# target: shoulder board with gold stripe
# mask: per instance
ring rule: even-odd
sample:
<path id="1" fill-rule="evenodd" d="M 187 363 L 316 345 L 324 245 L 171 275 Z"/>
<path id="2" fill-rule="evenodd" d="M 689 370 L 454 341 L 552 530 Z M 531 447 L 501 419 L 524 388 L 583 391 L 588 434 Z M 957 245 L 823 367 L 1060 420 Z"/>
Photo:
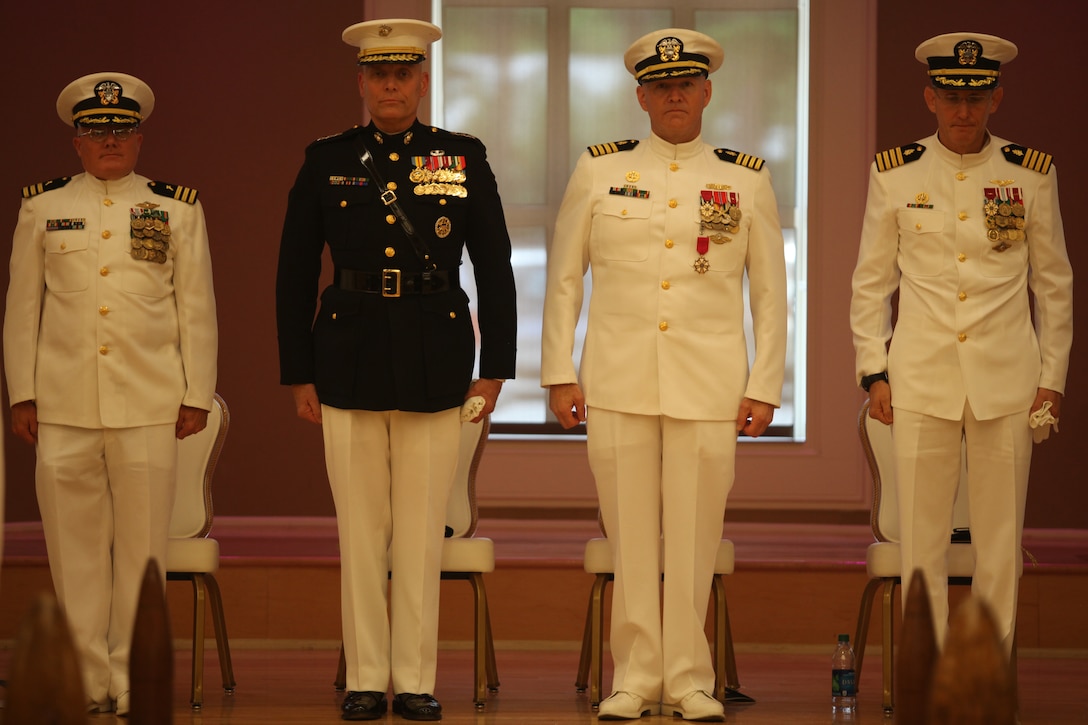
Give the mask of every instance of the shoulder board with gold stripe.
<path id="1" fill-rule="evenodd" d="M 48 181 L 23 187 L 22 190 L 22 196 L 24 199 L 32 197 L 51 190 L 62 188 L 72 179 L 69 175 Z"/>
<path id="2" fill-rule="evenodd" d="M 923 144 L 914 143 L 891 149 L 879 153 L 875 155 L 875 163 L 879 172 L 883 172 L 917 160 L 922 156 L 926 149 Z"/>
<path id="3" fill-rule="evenodd" d="M 718 148 L 714 151 L 720 160 L 758 171 L 762 169 L 765 163 L 764 159 L 741 152 L 724 148 Z"/>
<path id="4" fill-rule="evenodd" d="M 1044 175 L 1048 174 L 1052 163 L 1052 155 L 1018 145 L 1011 144 L 1003 147 L 1002 151 L 1009 162 L 1038 172 Z"/>
<path id="5" fill-rule="evenodd" d="M 160 181 L 150 181 L 147 186 L 156 194 L 175 199 L 189 204 L 193 204 L 197 201 L 198 191 L 194 189 L 187 187 Z"/>
<path id="6" fill-rule="evenodd" d="M 587 149 L 593 157 L 597 157 L 621 151 L 628 151 L 634 149 L 639 144 L 639 140 L 625 140 L 587 146 Z"/>

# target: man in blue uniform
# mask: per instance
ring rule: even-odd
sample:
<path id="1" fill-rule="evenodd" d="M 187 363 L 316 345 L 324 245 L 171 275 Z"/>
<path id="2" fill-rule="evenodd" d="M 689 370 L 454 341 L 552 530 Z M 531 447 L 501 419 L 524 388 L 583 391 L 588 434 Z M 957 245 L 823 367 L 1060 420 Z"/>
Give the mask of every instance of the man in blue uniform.
<path id="1" fill-rule="evenodd" d="M 1044 439 L 1060 415 L 1072 338 L 1072 277 L 1058 201 L 1057 173 L 1049 155 L 990 135 L 987 123 L 1004 98 L 999 68 L 1016 57 L 1017 47 L 1003 38 L 975 33 L 947 33 L 919 44 L 915 58 L 927 65 L 930 83 L 924 90 L 925 102 L 937 121 L 934 136 L 878 154 L 872 166 L 861 243 L 853 281 L 851 321 L 856 352 L 856 378 L 871 397 L 870 416 L 893 426 L 905 598 L 911 574 L 919 568 L 926 579 L 939 643 L 947 632 L 947 559 L 955 496 L 969 496 L 970 526 L 976 564 L 971 588 L 991 607 L 1007 652 L 1012 650 L 1021 562 L 1021 541 L 1033 436 Z M 967 491 L 958 490 L 963 442 L 966 446 Z M 899 290 L 898 316 L 893 331 L 891 298 Z"/>
<path id="2" fill-rule="evenodd" d="M 410 720 L 440 720 L 441 708 L 435 697 L 440 560 L 448 495 L 457 464 L 462 408 L 468 399 L 482 398 L 483 404 L 464 417 L 476 424 L 493 410 L 504 380 L 514 376 L 516 323 L 511 247 L 494 175 L 479 139 L 426 126 L 417 120 L 418 105 L 428 89 L 429 77 L 422 67 L 428 45 L 442 35 L 436 25 L 416 20 L 380 20 L 356 24 L 343 31 L 344 41 L 359 48 L 359 86 L 371 123 L 312 143 L 290 194 L 281 243 L 277 284 L 277 311 L 282 384 L 291 385 L 298 416 L 323 427 L 327 470 L 337 512 L 342 568 L 342 615 L 348 691 L 341 709 L 344 720 L 376 720 L 388 709 L 384 694 L 392 678 L 394 712 Z M 466 248 L 475 271 L 480 339 L 479 380 L 472 381 L 476 341 L 466 295 L 460 286 L 459 267 Z M 320 311 L 315 312 L 324 246 L 331 252 L 334 282 L 321 293 Z M 387 550 L 393 574 L 387 615 Z"/>

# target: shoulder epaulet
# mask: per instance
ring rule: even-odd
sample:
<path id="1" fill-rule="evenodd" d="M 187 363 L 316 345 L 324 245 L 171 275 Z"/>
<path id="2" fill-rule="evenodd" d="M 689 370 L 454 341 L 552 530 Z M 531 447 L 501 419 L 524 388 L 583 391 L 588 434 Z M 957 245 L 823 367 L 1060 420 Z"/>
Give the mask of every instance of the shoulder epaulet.
<path id="1" fill-rule="evenodd" d="M 884 151 L 875 155 L 875 163 L 879 172 L 883 172 L 917 160 L 922 156 L 926 149 L 924 145 L 917 143 L 913 143 Z"/>
<path id="2" fill-rule="evenodd" d="M 311 142 L 306 149 L 330 142 L 340 140 L 355 135 L 363 130 L 363 126 L 356 125 L 351 128 L 341 132 L 332 134 L 318 138 Z"/>
<path id="3" fill-rule="evenodd" d="M 745 153 L 729 149 L 722 148 L 718 148 L 714 151 L 720 160 L 732 163 L 758 171 L 761 170 L 765 162 L 764 159 L 749 155 Z"/>
<path id="4" fill-rule="evenodd" d="M 431 125 L 429 128 L 432 135 L 439 137 L 451 137 L 462 140 L 472 142 L 482 147 L 483 143 L 478 137 L 468 133 L 452 131 Z"/>
<path id="5" fill-rule="evenodd" d="M 160 181 L 150 181 L 147 185 L 153 193 L 178 200 L 188 204 L 195 204 L 199 192 L 197 190 L 187 187 Z"/>
<path id="6" fill-rule="evenodd" d="M 1052 156 L 1036 150 L 1015 144 L 1008 144 L 1001 149 L 1009 162 L 1038 172 L 1044 175 L 1048 174 L 1052 163 Z"/>
<path id="7" fill-rule="evenodd" d="M 588 146 L 587 149 L 593 157 L 597 157 L 622 151 L 629 151 L 634 149 L 639 144 L 639 140 L 624 140 Z"/>
<path id="8" fill-rule="evenodd" d="M 72 179 L 69 175 L 48 181 L 23 187 L 22 190 L 22 196 L 24 199 L 32 197 L 51 190 L 62 188 Z"/>

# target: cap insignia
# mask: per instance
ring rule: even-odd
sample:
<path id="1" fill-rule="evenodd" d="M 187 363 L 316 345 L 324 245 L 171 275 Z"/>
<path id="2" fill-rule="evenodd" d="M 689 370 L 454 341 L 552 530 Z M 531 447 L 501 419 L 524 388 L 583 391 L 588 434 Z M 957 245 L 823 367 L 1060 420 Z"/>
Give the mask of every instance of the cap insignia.
<path id="1" fill-rule="evenodd" d="M 663 62 L 674 62 L 680 60 L 680 55 L 683 49 L 683 43 L 678 38 L 672 37 L 666 37 L 657 42 L 656 48 L 659 59 Z"/>
<path id="2" fill-rule="evenodd" d="M 975 66 L 982 54 L 982 48 L 981 44 L 974 40 L 963 40 L 956 44 L 954 48 L 955 55 L 960 66 Z"/>
<path id="3" fill-rule="evenodd" d="M 94 90 L 99 99 L 99 102 L 103 105 L 116 105 L 120 102 L 121 86 L 117 83 L 113 81 L 103 81 L 96 85 Z"/>
<path id="4" fill-rule="evenodd" d="M 392 27 L 388 25 L 381 25 L 378 30 L 379 37 L 386 37 L 390 35 L 393 31 Z"/>

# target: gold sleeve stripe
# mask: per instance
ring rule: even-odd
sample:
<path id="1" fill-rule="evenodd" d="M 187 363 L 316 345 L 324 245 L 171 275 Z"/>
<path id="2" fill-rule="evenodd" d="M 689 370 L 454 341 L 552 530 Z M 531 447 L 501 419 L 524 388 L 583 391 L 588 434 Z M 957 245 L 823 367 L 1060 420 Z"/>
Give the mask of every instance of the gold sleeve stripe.
<path id="1" fill-rule="evenodd" d="M 1001 150 L 1009 162 L 1045 175 L 1049 173 L 1053 159 L 1052 155 L 1033 149 L 1016 145 L 1008 145 Z"/>
<path id="2" fill-rule="evenodd" d="M 587 149 L 593 157 L 597 157 L 621 151 L 628 151 L 633 149 L 639 145 L 639 140 L 626 140 L 592 145 L 587 147 Z"/>
<path id="3" fill-rule="evenodd" d="M 1048 174 L 1052 160 L 1052 156 L 1048 154 L 1031 149 L 1027 149 L 1023 162 L 1024 167 L 1037 171 L 1043 174 Z"/>
<path id="4" fill-rule="evenodd" d="M 38 183 L 33 185 L 23 187 L 22 192 L 22 198 L 29 198 L 43 192 L 45 188 L 44 183 Z"/>
<path id="5" fill-rule="evenodd" d="M 741 152 L 729 149 L 720 148 L 713 150 L 720 160 L 758 171 L 762 169 L 765 163 L 764 159 Z"/>
<path id="6" fill-rule="evenodd" d="M 64 187 L 71 179 L 71 177 L 62 177 L 52 180 L 26 186 L 22 188 L 22 197 L 25 199 L 35 196 L 47 191 Z"/>
<path id="7" fill-rule="evenodd" d="M 909 144 L 904 146 L 893 148 L 879 153 L 875 155 L 875 163 L 879 172 L 883 172 L 903 165 L 919 159 L 925 151 L 925 147 L 920 144 Z"/>
<path id="8" fill-rule="evenodd" d="M 876 162 L 878 171 L 882 172 L 901 165 L 905 162 L 904 161 L 901 148 L 896 148 L 876 154 Z"/>
<path id="9" fill-rule="evenodd" d="M 760 170 L 764 164 L 764 159 L 743 153 L 738 153 L 736 164 L 755 170 Z"/>
<path id="10" fill-rule="evenodd" d="M 179 186 L 173 197 L 186 203 L 193 204 L 196 200 L 198 192 L 195 190 L 188 187 Z"/>
<path id="11" fill-rule="evenodd" d="M 179 185 L 163 182 L 153 181 L 148 183 L 148 187 L 156 194 L 162 196 L 172 198 L 188 204 L 195 204 L 199 192 L 195 189 Z"/>

